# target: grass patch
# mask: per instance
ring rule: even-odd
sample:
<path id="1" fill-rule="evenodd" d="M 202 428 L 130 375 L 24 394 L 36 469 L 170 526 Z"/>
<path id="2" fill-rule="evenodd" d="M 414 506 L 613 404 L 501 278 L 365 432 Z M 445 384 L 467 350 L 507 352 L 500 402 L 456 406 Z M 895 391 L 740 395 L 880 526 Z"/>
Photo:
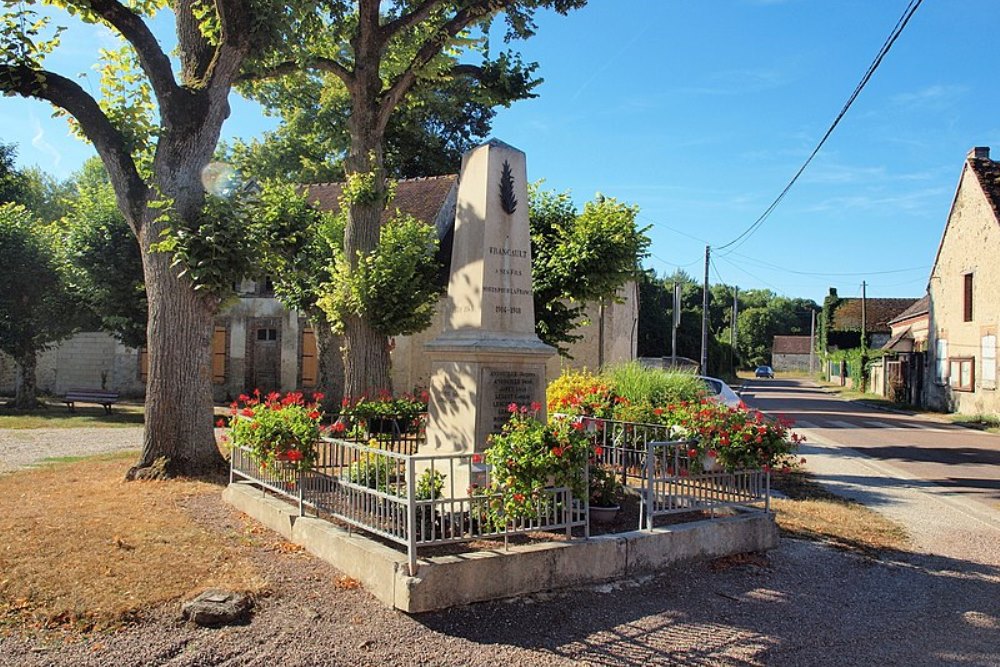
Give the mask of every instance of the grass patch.
<path id="1" fill-rule="evenodd" d="M 92 427 L 126 427 L 144 424 L 144 407 L 140 404 L 116 404 L 111 415 L 107 414 L 101 406 L 78 405 L 74 411 L 70 411 L 63 403 L 46 403 L 45 407 L 29 410 L 19 410 L 0 404 L 0 428 L 5 429 L 69 428 Z"/>
<path id="2" fill-rule="evenodd" d="M 634 403 L 646 402 L 656 406 L 662 406 L 686 400 L 693 400 L 705 394 L 705 384 L 692 373 L 644 367 L 637 361 L 612 365 L 601 373 L 601 377 L 614 387 L 616 393 Z"/>
<path id="3" fill-rule="evenodd" d="M 948 417 L 953 423 L 993 433 L 1000 433 L 1000 416 L 983 414 L 974 415 L 954 414 Z"/>
<path id="4" fill-rule="evenodd" d="M 874 556 L 886 551 L 901 551 L 908 543 L 906 532 L 901 526 L 859 503 L 837 496 L 813 480 L 804 471 L 772 476 L 772 487 L 787 495 L 788 499 L 772 499 L 772 508 L 775 512 L 778 525 L 783 533 L 792 537 L 822 541 L 837 547 Z"/>
<path id="5" fill-rule="evenodd" d="M 82 631 L 112 628 L 138 618 L 149 607 L 179 599 L 210 586 L 253 592 L 261 591 L 264 584 L 234 535 L 223 536 L 200 525 L 186 508 L 203 496 L 221 492 L 217 485 L 199 481 L 122 482 L 123 476 L 134 456 L 133 452 L 94 457 L 81 462 L 57 463 L 0 477 L 0 533 L 4 538 L 0 554 L 0 628 L 26 630 L 62 627 Z"/>

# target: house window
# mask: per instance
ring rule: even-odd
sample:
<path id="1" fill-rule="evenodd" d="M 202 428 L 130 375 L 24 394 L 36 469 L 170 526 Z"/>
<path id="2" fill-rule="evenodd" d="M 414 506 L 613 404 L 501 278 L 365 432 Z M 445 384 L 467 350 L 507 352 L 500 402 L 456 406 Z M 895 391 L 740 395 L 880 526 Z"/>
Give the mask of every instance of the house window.
<path id="1" fill-rule="evenodd" d="M 969 322 L 973 321 L 973 273 L 964 274 L 964 301 L 963 318 L 965 322 Z"/>
<path id="2" fill-rule="evenodd" d="M 974 391 L 974 367 L 975 359 L 971 357 L 949 359 L 950 375 L 949 379 L 951 388 L 957 391 Z"/>
<path id="3" fill-rule="evenodd" d="M 212 343 L 212 382 L 215 384 L 224 384 L 226 377 L 226 327 L 222 326 L 218 326 L 214 328 Z"/>
<path id="4" fill-rule="evenodd" d="M 935 381 L 939 384 L 946 384 L 948 377 L 948 345 L 947 340 L 938 339 L 935 343 L 935 360 L 936 364 L 935 375 Z"/>
<path id="5" fill-rule="evenodd" d="M 257 330 L 257 341 L 277 341 L 277 329 L 271 328 L 261 328 Z"/>
<path id="6" fill-rule="evenodd" d="M 302 373 L 301 386 L 304 388 L 315 388 L 317 384 L 318 368 L 318 363 L 316 339 L 315 333 L 313 329 L 307 327 L 303 329 L 302 335 L 301 356 L 301 365 Z"/>
<path id="7" fill-rule="evenodd" d="M 996 334 L 988 334 L 981 337 L 981 358 L 982 360 L 980 381 L 981 387 L 988 389 L 996 389 Z"/>

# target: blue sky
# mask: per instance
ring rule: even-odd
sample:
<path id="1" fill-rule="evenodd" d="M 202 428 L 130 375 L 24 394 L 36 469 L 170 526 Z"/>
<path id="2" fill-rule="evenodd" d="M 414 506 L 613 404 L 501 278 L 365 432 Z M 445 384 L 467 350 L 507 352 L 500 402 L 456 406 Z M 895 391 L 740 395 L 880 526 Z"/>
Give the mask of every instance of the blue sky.
<path id="1" fill-rule="evenodd" d="M 812 150 L 855 87 L 907 4 L 905 0 L 592 0 L 587 7 L 566 17 L 540 15 L 538 36 L 519 45 L 526 59 L 541 62 L 539 97 L 499 112 L 493 134 L 527 153 L 529 176 L 559 190 L 571 190 L 580 203 L 598 192 L 637 204 L 653 242 L 647 266 L 666 273 L 678 267 L 700 277 L 705 245 L 720 246 L 732 240 L 767 208 Z M 926 0 L 822 151 L 760 230 L 731 254 L 717 253 L 710 280 L 820 300 L 831 285 L 843 296 L 857 296 L 865 279 L 869 296 L 920 296 L 923 292 L 966 153 L 972 146 L 995 146 L 1000 156 L 1000 97 L 991 45 L 1000 28 L 1000 9 L 993 0 Z M 67 135 L 65 124 L 40 103 L 0 98 L 0 140 L 19 144 L 20 162 L 67 177 L 92 151 Z M 64 34 L 64 46 L 49 63 L 62 73 L 88 72 L 97 46 L 107 40 L 101 29 L 90 26 Z M 225 136 L 252 136 L 273 124 L 251 105 L 236 101 Z"/>

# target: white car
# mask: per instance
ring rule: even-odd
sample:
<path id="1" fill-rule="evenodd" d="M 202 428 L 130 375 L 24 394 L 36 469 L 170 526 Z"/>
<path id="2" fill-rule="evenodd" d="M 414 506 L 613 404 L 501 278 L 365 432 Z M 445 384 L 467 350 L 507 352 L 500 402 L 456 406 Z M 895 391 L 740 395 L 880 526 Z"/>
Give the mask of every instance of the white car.
<path id="1" fill-rule="evenodd" d="M 738 394 L 726 383 L 720 379 L 706 376 L 698 376 L 705 384 L 709 392 L 709 398 L 732 408 L 742 407 L 743 403 Z"/>

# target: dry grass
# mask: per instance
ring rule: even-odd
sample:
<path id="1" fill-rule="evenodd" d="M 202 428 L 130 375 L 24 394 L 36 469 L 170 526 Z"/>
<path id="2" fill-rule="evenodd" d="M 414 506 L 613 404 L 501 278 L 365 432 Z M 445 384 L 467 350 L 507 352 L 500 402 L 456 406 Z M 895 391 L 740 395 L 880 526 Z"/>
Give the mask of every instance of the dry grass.
<path id="1" fill-rule="evenodd" d="M 59 464 L 0 477 L 0 615 L 0 627 L 45 628 L 68 626 L 79 631 L 112 627 L 138 617 L 145 608 L 191 595 L 211 585 L 255 593 L 263 589 L 263 582 L 238 546 L 236 536 L 222 536 L 199 525 L 185 506 L 206 494 L 219 494 L 219 486 L 199 481 L 123 482 L 123 477 L 135 454 L 95 457 L 82 462 Z"/>
<path id="2" fill-rule="evenodd" d="M 878 513 L 858 503 L 844 499 L 828 491 L 812 480 L 804 472 L 795 472 L 790 474 L 775 476 L 773 486 L 787 495 L 789 499 L 772 499 L 772 508 L 775 512 L 778 525 L 785 534 L 796 537 L 823 541 L 837 547 L 877 556 L 880 552 L 902 550 L 907 544 L 907 535 L 901 526 Z"/>

